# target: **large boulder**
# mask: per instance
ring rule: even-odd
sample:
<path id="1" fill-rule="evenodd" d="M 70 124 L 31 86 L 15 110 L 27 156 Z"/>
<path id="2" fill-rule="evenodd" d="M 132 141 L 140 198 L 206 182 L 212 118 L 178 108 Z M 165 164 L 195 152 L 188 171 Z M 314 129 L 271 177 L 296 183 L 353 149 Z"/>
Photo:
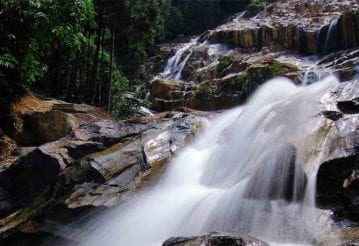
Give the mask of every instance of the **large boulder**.
<path id="1" fill-rule="evenodd" d="M 223 233 L 211 232 L 213 233 L 206 234 L 201 236 L 183 237 L 174 237 L 170 238 L 163 243 L 162 246 L 227 246 L 231 245 L 232 246 L 265 246 L 270 245 L 264 242 L 249 236 L 239 235 L 234 235 Z"/>
<path id="2" fill-rule="evenodd" d="M 71 131 L 77 128 L 81 125 L 93 121 L 107 119 L 113 119 L 107 112 L 102 109 L 83 104 L 73 104 L 55 100 L 53 101 L 49 101 L 43 101 L 50 106 L 45 110 L 35 111 L 17 117 L 22 117 L 22 126 L 20 131 L 16 133 L 14 137 L 19 144 L 28 145 L 39 145 L 45 143 L 54 141 L 66 136 Z"/>
<path id="3" fill-rule="evenodd" d="M 188 113 L 173 113 L 163 113 L 157 116 L 135 119 L 124 122 L 118 122 L 111 120 L 106 120 L 91 122 L 80 126 L 64 138 L 42 145 L 21 158 L 7 169 L 0 173 L 0 233 L 17 227 L 35 215 L 38 210 L 49 210 L 56 209 L 60 203 L 68 209 L 117 205 L 123 196 L 128 195 L 145 183 L 153 180 L 164 166 L 163 164 L 188 142 L 196 133 L 201 126 L 201 119 L 195 115 Z"/>
<path id="4" fill-rule="evenodd" d="M 60 111 L 56 110 L 52 110 L 47 112 L 37 114 L 30 119 L 30 127 L 32 131 L 36 136 L 40 143 L 44 143 L 54 141 L 59 139 L 65 136 L 73 129 L 79 126 L 79 123 L 75 117 L 70 114 Z"/>
<path id="5" fill-rule="evenodd" d="M 199 83 L 185 82 L 161 79 L 156 79 L 151 83 L 150 92 L 151 108 L 157 111 L 164 111 L 178 108 L 179 107 L 188 107 L 200 110 L 209 110 L 209 111 L 226 109 L 243 103 L 252 92 L 262 83 L 277 76 L 286 76 L 297 80 L 298 76 L 298 68 L 295 66 L 286 62 L 281 62 L 274 59 L 276 56 L 266 56 L 266 59 L 255 59 L 252 57 L 240 58 L 245 60 L 249 65 L 244 65 L 237 68 L 231 67 L 228 71 L 222 72 L 223 77 L 208 77 L 208 79 Z"/>
<path id="6" fill-rule="evenodd" d="M 150 88 L 150 94 L 151 108 L 157 111 L 163 112 L 168 110 L 175 109 L 179 107 L 187 106 L 190 99 L 191 93 L 187 93 L 192 90 L 192 83 L 180 83 L 176 81 L 160 79 L 155 79 L 157 80 L 152 81 Z"/>
<path id="7" fill-rule="evenodd" d="M 356 220 L 358 218 L 359 208 L 358 204 L 359 196 L 356 188 L 358 184 L 357 175 L 359 168 L 359 112 L 357 106 L 357 101 L 359 97 L 359 81 L 355 80 L 349 82 L 343 83 L 326 95 L 323 99 L 328 111 L 335 113 L 339 116 L 332 118 L 326 114 L 323 115 L 329 119 L 324 120 L 323 126 L 319 130 L 320 134 L 325 134 L 322 149 L 321 165 L 318 172 L 317 183 L 317 203 L 320 207 L 332 209 L 339 218 L 347 218 Z"/>
<path id="8" fill-rule="evenodd" d="M 261 161 L 262 162 L 255 174 L 249 178 L 248 183 L 244 192 L 244 196 L 249 199 L 266 200 L 277 200 L 281 199 L 286 200 L 289 202 L 297 202 L 303 200 L 306 188 L 307 177 L 299 161 L 298 163 L 296 149 L 291 143 L 286 143 L 278 146 L 265 155 Z"/>
<path id="9" fill-rule="evenodd" d="M 328 55 L 323 58 L 317 63 L 316 70 L 321 71 L 328 70 L 329 73 L 334 73 L 339 77 L 341 81 L 346 81 L 350 80 L 355 76 L 358 71 L 359 61 L 359 49 L 357 48 L 334 53 Z"/>

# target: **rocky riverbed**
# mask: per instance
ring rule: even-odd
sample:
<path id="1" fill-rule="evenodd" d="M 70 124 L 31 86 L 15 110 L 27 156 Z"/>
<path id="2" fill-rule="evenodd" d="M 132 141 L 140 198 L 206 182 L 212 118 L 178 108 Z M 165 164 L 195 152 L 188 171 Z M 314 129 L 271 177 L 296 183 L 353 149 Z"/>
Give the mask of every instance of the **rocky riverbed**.
<path id="1" fill-rule="evenodd" d="M 151 109 L 161 113 L 122 121 L 117 121 L 104 111 L 87 105 L 71 104 L 56 100 L 36 99 L 34 109 L 15 113 L 16 131 L 10 139 L 3 137 L 0 147 L 6 149 L 0 173 L 0 245 L 34 245 L 62 242 L 66 244 L 76 244 L 77 235 L 88 214 L 100 213 L 127 201 L 144 187 L 148 187 L 156 182 L 166 168 L 169 160 L 196 137 L 206 119 L 217 113 L 196 110 L 223 110 L 242 104 L 259 85 L 276 76 L 286 76 L 298 84 L 311 84 L 332 73 L 336 74 L 342 83 L 326 93 L 317 106 L 319 114 L 313 115 L 320 123 L 311 129 L 306 137 L 313 143 L 300 153 L 304 171 L 310 169 L 313 163 L 320 163 L 317 179 L 316 200 L 317 207 L 331 213 L 342 245 L 355 245 L 359 239 L 359 83 L 356 73 L 359 63 L 359 14 L 357 1 L 279 0 L 268 6 L 264 11 L 257 13 L 241 13 L 224 24 L 206 32 L 186 43 L 161 45 L 139 72 L 139 76 L 149 82 Z M 202 236 L 170 238 L 164 245 L 268 245 L 248 236 L 211 233 Z"/>

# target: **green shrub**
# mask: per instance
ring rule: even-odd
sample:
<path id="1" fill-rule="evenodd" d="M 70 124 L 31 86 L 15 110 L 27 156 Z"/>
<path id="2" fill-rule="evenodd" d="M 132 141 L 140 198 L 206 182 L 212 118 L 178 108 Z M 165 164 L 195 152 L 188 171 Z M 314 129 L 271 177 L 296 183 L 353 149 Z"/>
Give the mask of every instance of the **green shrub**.
<path id="1" fill-rule="evenodd" d="M 284 65 L 279 63 L 272 63 L 266 67 L 266 73 L 272 78 L 278 76 L 282 76 L 286 71 L 286 69 Z"/>
<path id="2" fill-rule="evenodd" d="M 253 16 L 257 14 L 259 12 L 264 10 L 267 3 L 268 3 L 267 0 L 251 0 L 250 4 L 247 7 L 247 11 L 249 14 L 249 16 Z"/>
<path id="3" fill-rule="evenodd" d="M 203 100 L 211 100 L 209 99 L 213 98 L 214 94 L 213 88 L 207 83 L 202 83 L 204 84 L 200 84 L 198 88 L 196 89 L 195 94 L 196 97 Z"/>
<path id="4" fill-rule="evenodd" d="M 265 7 L 265 5 L 269 2 L 266 0 L 251 0 L 251 1 L 247 8 L 259 10 L 263 10 Z"/>
<path id="5" fill-rule="evenodd" d="M 113 95 L 112 104 L 112 108 L 111 112 L 113 117 L 119 120 L 133 117 L 138 109 L 139 105 L 129 100 L 124 97 L 124 93 L 128 88 L 128 86 L 129 82 L 127 78 L 123 76 L 119 73 L 116 73 L 113 79 L 112 89 Z"/>

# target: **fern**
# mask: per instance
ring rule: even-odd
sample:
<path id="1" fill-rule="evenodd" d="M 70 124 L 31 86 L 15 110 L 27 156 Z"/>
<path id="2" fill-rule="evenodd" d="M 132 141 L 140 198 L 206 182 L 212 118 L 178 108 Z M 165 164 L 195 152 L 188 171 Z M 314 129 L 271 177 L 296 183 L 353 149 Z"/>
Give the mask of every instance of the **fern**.
<path id="1" fill-rule="evenodd" d="M 6 69 L 14 69 L 15 67 L 18 63 L 17 61 L 11 54 L 7 53 L 6 54 L 0 55 L 0 67 L 2 67 Z"/>

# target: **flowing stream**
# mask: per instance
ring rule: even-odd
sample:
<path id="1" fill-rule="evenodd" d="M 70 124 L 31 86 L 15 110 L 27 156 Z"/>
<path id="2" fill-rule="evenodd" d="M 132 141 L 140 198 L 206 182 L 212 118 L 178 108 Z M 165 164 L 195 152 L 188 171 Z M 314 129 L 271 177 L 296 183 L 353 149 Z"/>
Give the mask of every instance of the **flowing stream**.
<path id="1" fill-rule="evenodd" d="M 245 105 L 225 112 L 212 121 L 205 120 L 203 132 L 194 143 L 187 147 L 172 160 L 164 174 L 154 186 L 145 189 L 119 207 L 97 219 L 87 227 L 88 236 L 82 239 L 82 245 L 119 245 L 144 246 L 161 245 L 168 237 L 197 235 L 213 231 L 248 234 L 273 244 L 306 245 L 318 244 L 322 239 L 322 234 L 329 230 L 330 221 L 326 213 L 315 208 L 315 190 L 318 154 L 309 154 L 313 144 L 307 136 L 320 122 L 318 115 L 320 100 L 325 92 L 338 83 L 336 77 L 328 77 L 323 80 L 307 86 L 297 86 L 285 78 L 277 78 L 267 82 L 258 89 Z"/>
<path id="2" fill-rule="evenodd" d="M 189 43 L 187 43 L 182 47 L 176 51 L 176 52 L 173 56 L 168 59 L 166 66 L 163 72 L 162 71 L 162 76 L 166 77 L 167 78 L 172 79 L 177 81 L 181 79 L 181 75 L 185 65 L 190 56 L 192 55 L 193 49 L 196 45 L 198 40 L 198 37 L 191 39 Z"/>

